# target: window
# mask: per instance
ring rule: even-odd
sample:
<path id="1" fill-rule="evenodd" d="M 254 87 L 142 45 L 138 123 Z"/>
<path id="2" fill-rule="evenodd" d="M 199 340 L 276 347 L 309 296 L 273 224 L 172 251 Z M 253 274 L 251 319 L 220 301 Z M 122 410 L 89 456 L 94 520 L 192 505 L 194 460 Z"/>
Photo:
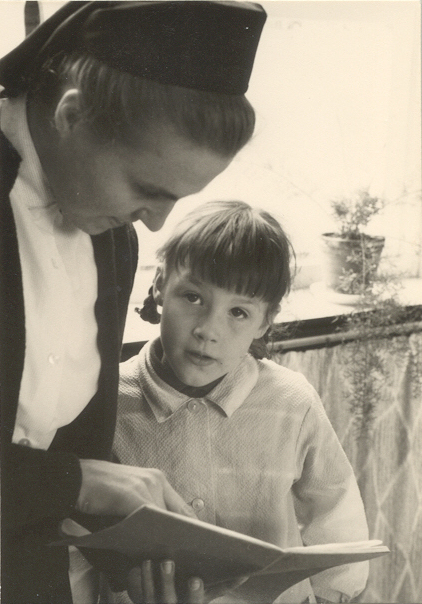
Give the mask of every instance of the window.
<path id="1" fill-rule="evenodd" d="M 297 279 L 299 287 L 318 279 L 319 234 L 333 229 L 329 202 L 333 197 L 365 187 L 389 201 L 385 211 L 370 224 L 373 233 L 384 234 L 387 240 L 384 255 L 397 272 L 404 272 L 410 276 L 421 276 L 421 244 L 422 227 L 420 154 L 420 4 L 415 1 L 359 1 L 309 2 L 268 1 L 262 3 L 268 14 L 256 59 L 248 95 L 257 112 L 257 126 L 254 138 L 226 170 L 200 194 L 178 202 L 163 230 L 155 234 L 147 233 L 143 225 L 137 225 L 141 245 L 140 264 L 147 267 L 154 264 L 154 249 L 166 236 L 173 223 L 197 203 L 211 199 L 241 199 L 263 207 L 278 215 L 292 238 L 302 270 Z M 133 298 L 139 302 L 143 294 L 136 287 Z"/>
<path id="2" fill-rule="evenodd" d="M 257 112 L 257 126 L 254 138 L 225 171 L 198 195 L 179 201 L 161 232 L 151 233 L 140 223 L 136 223 L 140 244 L 140 264 L 132 297 L 134 305 L 141 304 L 151 283 L 155 261 L 155 251 L 176 221 L 196 204 L 210 199 L 242 199 L 265 208 L 277 215 L 290 235 L 297 253 L 300 270 L 295 287 L 302 287 L 319 278 L 319 235 L 334 228 L 330 212 L 330 200 L 337 195 L 345 195 L 365 186 L 389 202 L 385 211 L 369 225 L 372 233 L 385 235 L 384 268 L 415 277 L 422 277 L 421 131 L 420 48 L 420 3 L 416 0 L 372 0 L 298 1 L 273 0 L 261 2 L 268 14 L 256 59 L 248 95 Z M 1 55 L 13 48 L 23 36 L 23 2 L 8 2 L 6 19 L 0 20 L 4 35 L 0 35 Z M 64 3 L 58 2 L 40 2 L 42 18 L 46 18 Z"/>

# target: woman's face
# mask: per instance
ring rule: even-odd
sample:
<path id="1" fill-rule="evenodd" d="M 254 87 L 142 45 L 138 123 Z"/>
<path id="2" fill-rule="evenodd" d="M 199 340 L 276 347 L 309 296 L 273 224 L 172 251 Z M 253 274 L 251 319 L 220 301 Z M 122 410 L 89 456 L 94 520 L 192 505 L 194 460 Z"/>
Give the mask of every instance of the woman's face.
<path id="1" fill-rule="evenodd" d="M 79 123 L 60 133 L 54 171 L 47 176 L 55 198 L 67 222 L 90 234 L 94 235 L 129 222 L 140 220 L 152 231 L 159 230 L 178 199 L 198 192 L 228 166 L 230 159 L 218 155 L 204 148 L 197 146 L 179 135 L 169 126 L 151 129 L 143 135 L 137 147 L 126 147 L 119 143 L 100 144 L 91 134 L 83 123 Z"/>

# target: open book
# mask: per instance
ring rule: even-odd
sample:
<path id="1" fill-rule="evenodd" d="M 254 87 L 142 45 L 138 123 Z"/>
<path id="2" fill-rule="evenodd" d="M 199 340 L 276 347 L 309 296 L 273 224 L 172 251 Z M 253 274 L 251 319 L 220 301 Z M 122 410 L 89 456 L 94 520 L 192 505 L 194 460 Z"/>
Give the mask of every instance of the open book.
<path id="1" fill-rule="evenodd" d="M 371 541 L 317 545 L 282 549 L 272 544 L 232 531 L 148 505 L 143 506 L 113 526 L 90 534 L 73 520 L 67 519 L 62 522 L 61 529 L 64 539 L 51 545 L 75 545 L 79 547 L 113 550 L 139 561 L 147 559 L 156 560 L 171 559 L 175 561 L 177 576 L 181 582 L 192 576 L 200 576 L 208 586 L 244 575 L 264 578 L 267 603 L 296 583 L 327 568 L 353 562 L 358 562 L 385 554 L 390 551 L 378 541 Z M 262 581 L 256 581 L 258 591 Z M 260 595 L 256 593 L 256 602 L 260 601 Z"/>

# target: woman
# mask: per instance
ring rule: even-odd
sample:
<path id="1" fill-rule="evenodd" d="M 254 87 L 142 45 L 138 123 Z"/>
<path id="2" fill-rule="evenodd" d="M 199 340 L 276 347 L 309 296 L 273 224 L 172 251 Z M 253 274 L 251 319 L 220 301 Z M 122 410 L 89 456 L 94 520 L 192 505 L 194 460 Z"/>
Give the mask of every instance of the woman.
<path id="1" fill-rule="evenodd" d="M 186 515 L 193 513 L 158 471 L 114 465 L 108 461 L 114 429 L 119 355 L 126 312 L 137 260 L 137 243 L 131 222 L 140 219 L 151 230 L 159 229 L 178 198 L 199 191 L 228 165 L 236 153 L 252 136 L 254 112 L 244 97 L 265 15 L 258 5 L 211 2 L 69 2 L 0 62 L 0 82 L 4 87 L 1 114 L 1 191 L 3 324 L 2 333 L 3 525 L 4 552 L 2 592 L 5 603 L 78 603 L 78 593 L 90 593 L 92 603 L 97 599 L 97 575 L 79 552 L 72 552 L 68 577 L 68 551 L 52 551 L 45 545 L 56 536 L 60 520 L 77 512 L 91 516 L 126 515 L 147 501 Z"/>

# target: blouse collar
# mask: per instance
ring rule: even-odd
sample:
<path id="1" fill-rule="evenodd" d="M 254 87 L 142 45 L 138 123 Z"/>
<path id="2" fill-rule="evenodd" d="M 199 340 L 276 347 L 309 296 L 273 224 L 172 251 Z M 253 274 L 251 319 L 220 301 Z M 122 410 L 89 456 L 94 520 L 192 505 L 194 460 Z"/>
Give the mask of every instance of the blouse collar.
<path id="1" fill-rule="evenodd" d="M 148 403 L 158 422 L 163 422 L 194 397 L 177 390 L 165 382 L 154 369 L 157 359 L 152 360 L 154 355 L 154 349 L 157 345 L 157 339 L 146 344 L 141 350 L 138 356 L 138 377 L 141 389 Z M 216 406 L 229 418 L 246 399 L 257 382 L 258 376 L 258 368 L 257 361 L 248 354 L 243 359 L 239 365 L 227 374 L 223 378 L 210 392 L 201 398 Z"/>

